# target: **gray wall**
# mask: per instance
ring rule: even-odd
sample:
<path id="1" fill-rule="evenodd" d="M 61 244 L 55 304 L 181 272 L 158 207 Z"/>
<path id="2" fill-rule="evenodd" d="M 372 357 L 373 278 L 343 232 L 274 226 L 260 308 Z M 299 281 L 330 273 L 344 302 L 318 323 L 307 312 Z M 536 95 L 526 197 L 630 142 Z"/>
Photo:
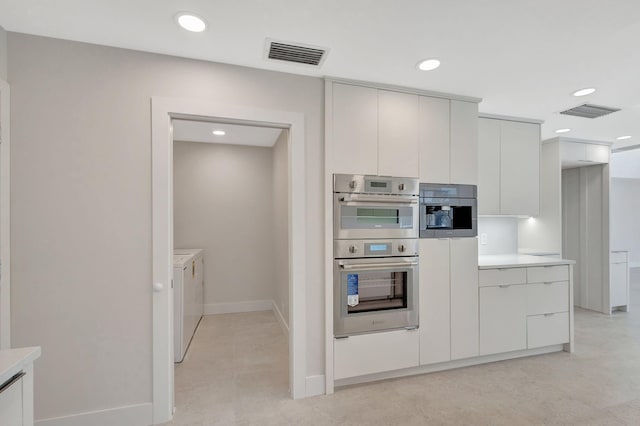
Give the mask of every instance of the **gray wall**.
<path id="1" fill-rule="evenodd" d="M 611 250 L 629 250 L 629 260 L 632 264 L 631 267 L 640 267 L 640 220 L 638 220 L 640 209 L 640 179 L 636 178 L 611 178 L 611 184 L 610 203 L 611 225 Z"/>
<path id="2" fill-rule="evenodd" d="M 7 33 L 1 25 L 0 27 L 0 79 L 7 80 L 7 66 L 8 62 L 7 55 Z"/>
<path id="3" fill-rule="evenodd" d="M 36 364 L 36 420 L 151 401 L 152 386 L 151 203 L 151 173 L 150 96 L 202 98 L 237 105 L 305 113 L 307 280 L 307 289 L 306 318 L 307 375 L 324 374 L 323 208 L 323 139 L 324 81 L 320 79 L 32 36 L 8 33 L 9 80 L 12 86 L 12 337 L 14 346 L 42 345 L 43 356 Z"/>
<path id="4" fill-rule="evenodd" d="M 202 248 L 205 252 L 205 304 L 213 304 L 259 300 L 275 300 L 274 270 L 275 255 L 274 248 L 272 169 L 272 148 L 191 142 L 174 142 L 174 244 L 176 248 Z"/>
<path id="5" fill-rule="evenodd" d="M 275 289 L 275 301 L 286 324 L 289 324 L 289 298 L 288 289 L 289 275 L 288 252 L 289 248 L 288 217 L 288 131 L 283 131 L 273 148 L 272 164 L 273 176 L 273 225 L 275 265 L 274 271 Z"/>

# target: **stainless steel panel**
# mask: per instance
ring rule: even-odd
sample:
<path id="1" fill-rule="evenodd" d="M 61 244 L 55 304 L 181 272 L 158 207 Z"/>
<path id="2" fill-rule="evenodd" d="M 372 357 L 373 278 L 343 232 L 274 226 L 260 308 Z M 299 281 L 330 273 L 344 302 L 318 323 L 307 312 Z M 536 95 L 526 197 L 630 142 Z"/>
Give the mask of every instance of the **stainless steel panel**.
<path id="1" fill-rule="evenodd" d="M 418 239 L 411 238 L 409 239 L 379 239 L 357 240 L 334 240 L 334 258 L 339 259 L 352 258 L 400 256 L 418 256 Z M 367 253 L 365 249 L 365 244 L 390 244 L 391 248 L 391 253 L 384 253 L 379 255 Z"/>
<path id="2" fill-rule="evenodd" d="M 417 196 L 419 193 L 419 180 L 415 178 L 392 177 L 386 176 L 364 175 L 338 174 L 334 174 L 334 192 L 347 193 L 379 193 L 401 195 L 410 195 Z M 374 181 L 389 183 L 387 188 L 376 188 L 367 183 Z"/>

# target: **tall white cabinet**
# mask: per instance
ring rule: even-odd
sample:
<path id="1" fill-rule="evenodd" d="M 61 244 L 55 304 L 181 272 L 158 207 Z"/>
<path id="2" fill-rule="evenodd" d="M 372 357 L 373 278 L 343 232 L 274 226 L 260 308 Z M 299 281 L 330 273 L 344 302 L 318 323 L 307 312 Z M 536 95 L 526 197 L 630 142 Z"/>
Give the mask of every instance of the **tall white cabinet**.
<path id="1" fill-rule="evenodd" d="M 540 180 L 540 121 L 520 119 L 503 119 L 483 114 L 479 119 L 478 190 L 478 213 L 482 215 L 518 215 L 535 216 L 539 214 Z"/>
<path id="2" fill-rule="evenodd" d="M 479 355 L 478 308 L 478 247 L 476 238 L 441 239 L 420 239 L 420 364 L 424 365 L 472 357 Z"/>

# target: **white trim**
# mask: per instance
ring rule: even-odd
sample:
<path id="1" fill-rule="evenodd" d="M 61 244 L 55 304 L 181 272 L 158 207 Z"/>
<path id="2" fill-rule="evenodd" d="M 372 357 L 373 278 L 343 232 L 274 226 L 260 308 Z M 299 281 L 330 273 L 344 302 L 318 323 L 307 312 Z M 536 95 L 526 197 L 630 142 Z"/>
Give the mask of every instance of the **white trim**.
<path id="1" fill-rule="evenodd" d="M 208 304 L 204 305 L 204 315 L 212 315 L 232 313 L 254 312 L 259 311 L 268 311 L 273 309 L 273 300 L 257 300 L 255 301 L 231 302 L 224 303 Z"/>
<path id="2" fill-rule="evenodd" d="M 221 104 L 204 99 L 196 99 L 153 97 L 151 101 L 152 140 L 152 249 L 153 327 L 153 424 L 165 423 L 172 419 L 173 403 L 172 292 L 169 285 L 172 274 L 171 252 L 173 247 L 172 176 L 172 141 L 171 118 L 175 116 L 212 117 L 221 120 L 239 120 L 252 122 L 276 124 L 289 129 L 288 152 L 289 263 L 289 329 L 289 372 L 291 395 L 294 399 L 303 398 L 306 393 L 306 313 L 306 273 L 305 150 L 305 140 L 304 113 L 270 110 L 242 106 Z"/>
<path id="3" fill-rule="evenodd" d="M 142 404 L 115 408 L 111 409 L 88 412 L 84 413 L 61 417 L 45 419 L 36 421 L 35 424 L 39 426 L 84 426 L 88 425 L 95 426 L 111 426 L 115 425 L 122 426 L 138 426 L 151 424 L 152 420 L 152 403 Z"/>
<path id="4" fill-rule="evenodd" d="M 469 358 L 446 362 L 416 367 L 373 374 L 336 380 L 335 385 L 337 387 L 395 378 L 405 377 L 410 376 L 441 371 L 490 363 L 500 361 L 544 354 L 563 351 L 563 345 L 555 345 L 546 347 L 534 349 L 517 351 L 485 356 Z"/>
<path id="5" fill-rule="evenodd" d="M 10 249 L 10 88 L 7 82 L 0 78 L 0 123 L 1 133 L 0 138 L 2 142 L 0 146 L 0 254 L 1 263 L 0 294 L 0 349 L 7 349 L 11 347 L 10 330 L 10 281 L 11 274 Z"/>
<path id="6" fill-rule="evenodd" d="M 276 303 L 275 300 L 271 300 L 272 305 L 271 307 L 277 320 L 281 327 L 285 336 L 289 337 L 289 327 L 285 320 L 283 315 Z M 306 396 L 309 396 L 307 392 Z"/>
<path id="7" fill-rule="evenodd" d="M 488 113 L 479 112 L 478 117 L 488 119 L 493 119 L 518 122 L 536 124 L 543 124 L 545 120 L 519 117 L 504 115 Z"/>
<path id="8" fill-rule="evenodd" d="M 324 279 L 325 329 L 325 394 L 332 394 L 334 390 L 334 368 L 333 299 L 333 173 L 332 165 L 333 151 L 333 119 L 333 80 L 325 80 L 325 127 L 324 160 L 325 167 L 324 172 L 324 225 L 325 229 L 324 242 Z"/>
<path id="9" fill-rule="evenodd" d="M 587 144 L 604 145 L 611 146 L 615 143 L 610 141 L 595 140 L 575 138 L 560 136 L 556 137 L 544 140 L 540 143 L 544 144 L 551 143 L 558 141 L 559 143 L 564 142 L 571 142 Z"/>
<path id="10" fill-rule="evenodd" d="M 306 395 L 307 397 L 323 395 L 325 394 L 325 379 L 326 381 L 325 375 L 316 375 L 312 376 L 306 376 Z"/>
<path id="11" fill-rule="evenodd" d="M 381 89 L 404 93 L 421 95 L 424 96 L 442 98 L 444 99 L 461 101 L 473 103 L 478 103 L 482 102 L 482 98 L 460 95 L 422 89 L 378 83 L 347 79 L 337 77 L 325 76 L 325 82 L 332 82 Z"/>

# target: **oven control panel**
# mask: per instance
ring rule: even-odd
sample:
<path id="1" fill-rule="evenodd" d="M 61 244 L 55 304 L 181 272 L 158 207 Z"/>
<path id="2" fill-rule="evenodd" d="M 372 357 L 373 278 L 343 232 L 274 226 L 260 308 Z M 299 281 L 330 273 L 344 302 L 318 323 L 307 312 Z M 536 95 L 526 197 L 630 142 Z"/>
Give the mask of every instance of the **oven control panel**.
<path id="1" fill-rule="evenodd" d="M 398 256 L 414 256 L 418 255 L 418 239 L 373 239 L 371 240 L 334 240 L 334 255 L 335 259 L 346 258 L 389 257 Z"/>

